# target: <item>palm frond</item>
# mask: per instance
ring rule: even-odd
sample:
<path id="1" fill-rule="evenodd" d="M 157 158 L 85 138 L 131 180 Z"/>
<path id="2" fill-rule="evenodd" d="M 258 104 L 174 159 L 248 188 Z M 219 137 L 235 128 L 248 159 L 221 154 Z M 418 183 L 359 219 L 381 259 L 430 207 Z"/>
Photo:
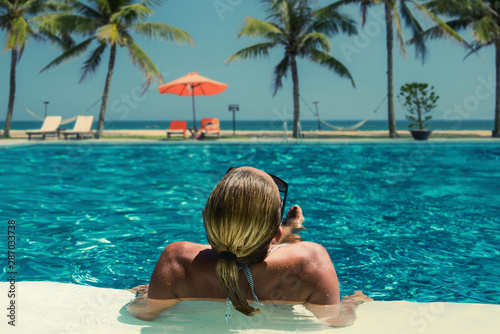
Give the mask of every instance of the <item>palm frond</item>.
<path id="1" fill-rule="evenodd" d="M 89 46 L 94 38 L 95 37 L 92 37 L 80 43 L 69 49 L 59 56 L 52 61 L 39 72 L 41 73 L 48 69 L 58 65 L 75 57 L 80 55 L 81 54 L 86 51 L 86 50 Z"/>
<path id="2" fill-rule="evenodd" d="M 290 23 L 291 19 L 289 15 L 292 10 L 289 5 L 289 1 L 283 0 L 277 0 L 275 1 L 271 1 L 270 0 L 271 4 L 267 10 L 268 14 L 267 19 L 272 22 L 281 23 L 284 31 L 290 31 L 291 29 Z"/>
<path id="3" fill-rule="evenodd" d="M 450 28 L 457 32 L 460 31 L 464 30 L 468 28 L 470 23 L 468 19 L 464 19 L 460 18 L 458 19 L 452 20 L 445 22 Z M 442 33 L 443 38 L 447 30 L 443 29 L 440 29 L 442 32 Z M 439 26 L 440 25 L 436 26 L 439 27 Z"/>
<path id="4" fill-rule="evenodd" d="M 29 23 L 28 21 L 25 28 L 26 32 L 26 36 L 28 36 L 34 38 L 34 39 L 39 41 L 43 41 L 44 39 L 40 34 L 33 29 Z"/>
<path id="5" fill-rule="evenodd" d="M 332 71 L 341 77 L 350 79 L 352 85 L 355 87 L 355 84 L 351 74 L 345 66 L 339 61 L 330 55 L 319 50 L 311 50 L 309 54 L 310 60 L 315 63 Z"/>
<path id="6" fill-rule="evenodd" d="M 276 95 L 278 90 L 282 88 L 282 78 L 285 77 L 286 79 L 286 75 L 290 65 L 289 62 L 289 57 L 285 56 L 275 68 L 274 71 L 274 85 L 273 83 L 274 91 L 273 96 L 275 96 Z"/>
<path id="7" fill-rule="evenodd" d="M 321 10 L 333 10 L 335 11 L 347 5 L 354 4 L 359 4 L 360 6 L 361 18 L 361 22 L 363 26 L 366 22 L 366 18 L 369 7 L 380 4 L 383 1 L 379 0 L 340 0 L 342 1 L 337 1 L 333 3 L 322 8 Z"/>
<path id="8" fill-rule="evenodd" d="M 81 69 L 82 73 L 79 83 L 83 82 L 89 73 L 90 74 L 95 73 L 101 61 L 101 58 L 106 49 L 107 45 L 107 44 L 103 43 L 99 43 L 101 44 L 91 53 L 89 57 L 84 63 Z"/>
<path id="9" fill-rule="evenodd" d="M 4 15 L 0 15 L 0 29 L 2 30 L 6 30 L 8 29 L 10 20 Z"/>
<path id="10" fill-rule="evenodd" d="M 290 31 L 295 34 L 299 36 L 310 31 L 312 26 L 314 22 L 314 17 L 312 8 L 308 5 L 310 1 L 304 0 L 297 0 L 292 6 L 288 6 L 289 13 L 287 14 L 289 21 L 288 26 L 290 27 Z"/>
<path id="11" fill-rule="evenodd" d="M 127 42 L 126 39 L 120 32 L 117 25 L 118 24 L 109 24 L 101 26 L 96 32 L 96 36 L 99 41 L 102 42 L 104 41 L 110 44 L 116 44 L 120 46 L 124 46 Z"/>
<path id="12" fill-rule="evenodd" d="M 422 33 L 422 37 L 426 40 L 430 40 L 443 38 L 448 36 L 446 30 L 441 25 L 437 25 L 426 30 Z M 455 20 L 447 21 L 446 23 L 449 27 L 455 31 L 459 31 L 468 28 L 469 24 L 469 21 L 465 19 L 459 19 Z M 413 38 L 409 40 L 408 39 L 407 44 L 411 45 L 414 43 Z"/>
<path id="13" fill-rule="evenodd" d="M 432 0 L 423 4 L 423 6 L 430 10 L 433 13 L 440 15 L 446 15 L 452 17 L 460 16 L 462 17 L 466 16 L 471 18 L 480 16 L 481 17 L 485 15 L 492 15 L 496 17 L 499 15 L 483 1 L 479 0 L 471 0 L 467 1 L 461 0 Z"/>
<path id="14" fill-rule="evenodd" d="M 423 40 L 427 38 L 448 37 L 471 49 L 471 46 L 459 35 L 457 31 L 467 27 L 467 20 L 454 20 L 447 22 L 445 22 L 426 7 L 412 0 L 412 2 L 417 8 L 431 19 L 435 24 L 436 22 L 436 27 L 430 29 L 424 32 L 420 32 L 418 39 L 421 39 L 417 42 L 411 42 L 414 43 L 423 43 Z M 416 45 L 417 52 L 419 47 Z"/>
<path id="15" fill-rule="evenodd" d="M 261 37 L 265 38 L 272 35 L 282 34 L 282 31 L 275 25 L 269 22 L 264 21 L 249 17 L 245 18 L 245 22 L 243 27 L 239 33 L 238 37 L 244 36 L 257 37 Z"/>
<path id="16" fill-rule="evenodd" d="M 332 7 L 328 6 L 320 9 L 314 12 L 313 15 L 314 19 L 311 27 L 313 31 L 324 33 L 326 36 L 330 37 L 341 32 L 346 33 L 350 36 L 357 33 L 357 29 L 355 21 L 349 16 L 338 11 L 336 7 Z"/>
<path id="17" fill-rule="evenodd" d="M 88 5 L 79 1 L 70 1 L 70 6 L 74 9 L 75 13 L 77 13 L 82 16 L 92 19 L 97 20 L 102 20 L 103 18 L 103 13 L 102 13 Z"/>
<path id="18" fill-rule="evenodd" d="M 188 43 L 194 46 L 194 43 L 190 35 L 186 32 L 180 29 L 176 28 L 172 26 L 161 23 L 154 23 L 144 22 L 132 25 L 133 30 L 139 34 L 147 38 L 159 39 L 168 42 L 172 41 L 178 43 Z"/>
<path id="19" fill-rule="evenodd" d="M 48 40 L 52 42 L 56 45 L 64 50 L 68 50 L 75 45 L 75 42 L 69 34 L 63 34 L 57 35 L 50 33 L 42 31 L 40 31 L 40 34 L 47 40 Z"/>
<path id="20" fill-rule="evenodd" d="M 51 29 L 54 31 L 51 31 L 44 26 L 38 23 L 46 21 L 45 22 L 49 21 L 59 14 L 42 14 L 35 17 L 30 20 L 36 27 L 40 35 L 47 39 L 51 41 L 58 46 L 66 50 L 74 46 L 75 42 L 71 36 L 70 32 L 64 24 L 57 29 Z M 57 33 L 52 32 L 57 30 Z"/>
<path id="21" fill-rule="evenodd" d="M 79 15 L 68 13 L 51 13 L 49 14 L 41 15 L 34 18 L 32 20 L 38 28 L 46 32 L 49 32 L 54 34 L 73 33 L 79 34 L 85 36 L 90 36 L 95 34 L 95 32 L 101 24 L 98 20 Z"/>
<path id="22" fill-rule="evenodd" d="M 18 1 L 17 0 L 16 5 L 18 12 L 27 12 L 40 0 L 27 0 L 25 1 Z"/>
<path id="23" fill-rule="evenodd" d="M 102 0 L 89 0 L 88 2 L 94 3 L 97 11 L 107 18 L 109 18 L 109 14 L 113 12 L 113 8 L 120 6 L 121 2 L 120 0 L 116 1 Z"/>
<path id="24" fill-rule="evenodd" d="M 137 66 L 146 76 L 146 80 L 144 88 L 144 91 L 146 91 L 150 85 L 154 76 L 162 82 L 162 76 L 151 59 L 149 57 L 133 40 L 129 39 L 129 43 L 127 45 L 133 64 Z"/>
<path id="25" fill-rule="evenodd" d="M 26 42 L 28 24 L 23 17 L 17 17 L 10 21 L 10 27 L 6 34 L 6 41 L 4 50 L 19 49 L 23 48 Z"/>
<path id="26" fill-rule="evenodd" d="M 409 28 L 412 33 L 413 37 L 412 36 L 413 44 L 415 47 L 417 57 L 421 58 L 422 62 L 425 62 L 425 58 L 427 53 L 427 48 L 425 44 L 425 41 L 422 35 L 424 30 L 407 5 L 406 1 L 401 1 L 400 4 L 400 10 L 399 10 L 407 28 Z"/>
<path id="27" fill-rule="evenodd" d="M 331 48 L 329 40 L 326 36 L 319 32 L 313 32 L 308 34 L 301 38 L 300 43 L 298 46 L 299 54 L 303 50 L 304 54 L 301 55 L 305 55 L 311 48 L 315 49 L 319 47 L 325 52 L 329 53 Z"/>
<path id="28" fill-rule="evenodd" d="M 361 18 L 362 26 L 364 26 L 366 22 L 366 19 L 368 11 L 371 6 L 378 5 L 382 2 L 381 1 L 375 0 L 361 0 L 360 2 L 360 6 Z"/>
<path id="29" fill-rule="evenodd" d="M 148 17 L 153 14 L 153 10 L 139 3 L 137 4 L 133 4 L 121 7 L 119 11 L 115 12 L 111 17 L 111 22 L 115 22 L 117 23 L 130 25 L 131 24 L 142 21 Z"/>
<path id="30" fill-rule="evenodd" d="M 140 3 L 149 8 L 154 8 L 163 4 L 166 0 L 144 0 Z"/>
<path id="31" fill-rule="evenodd" d="M 486 47 L 494 44 L 494 41 L 490 41 L 486 43 L 482 43 L 476 42 L 476 43 L 472 45 L 472 50 L 465 56 L 463 60 L 464 60 L 469 57 L 469 56 L 473 54 L 477 54 L 477 50 L 478 51 L 484 47 Z"/>
<path id="32" fill-rule="evenodd" d="M 395 2 L 396 1 L 392 0 L 387 3 L 384 5 L 390 7 L 392 14 L 392 16 L 396 25 L 396 33 L 399 47 L 402 54 L 406 59 L 406 50 L 404 46 L 403 34 L 401 25 L 401 21 L 399 15 L 399 14 L 395 5 Z"/>
<path id="33" fill-rule="evenodd" d="M 489 15 L 493 15 L 493 16 L 498 18 L 499 16 L 498 12 L 497 12 L 499 8 L 498 7 L 498 2 L 496 2 L 490 1 L 492 5 L 497 7 L 494 10 L 492 7 L 488 6 L 488 4 L 481 0 L 471 0 L 472 2 L 473 3 L 483 10 L 489 12 Z"/>
<path id="34" fill-rule="evenodd" d="M 5 12 L 10 12 L 13 6 L 13 4 L 8 0 L 0 0 L 0 8 L 4 7 Z"/>
<path id="35" fill-rule="evenodd" d="M 228 58 L 225 62 L 229 63 L 235 60 L 243 60 L 254 57 L 261 56 L 268 56 L 269 50 L 277 44 L 274 42 L 267 42 L 263 43 L 255 44 L 240 50 Z"/>
<path id="36" fill-rule="evenodd" d="M 492 16 L 486 16 L 472 23 L 471 26 L 472 33 L 475 39 L 481 43 L 486 43 L 491 41 L 499 37 L 500 37 L 500 29 Z"/>
<path id="37" fill-rule="evenodd" d="M 72 8 L 63 1 L 53 1 L 55 0 L 43 1 L 35 0 L 30 3 L 26 2 L 18 9 L 23 12 L 29 15 L 34 16 L 45 13 L 58 11 L 59 12 L 70 11 Z"/>
<path id="38" fill-rule="evenodd" d="M 377 5 L 380 4 L 381 0 L 341 0 L 333 3 L 325 7 L 329 7 L 335 9 L 335 8 L 339 8 L 346 5 L 353 4 L 359 4 L 365 6 Z"/>

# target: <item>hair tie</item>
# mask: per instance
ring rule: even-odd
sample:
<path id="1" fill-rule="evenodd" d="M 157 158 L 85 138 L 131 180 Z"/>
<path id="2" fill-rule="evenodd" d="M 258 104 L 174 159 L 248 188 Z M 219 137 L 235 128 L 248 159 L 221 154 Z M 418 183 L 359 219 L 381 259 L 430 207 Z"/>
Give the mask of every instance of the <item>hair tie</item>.
<path id="1" fill-rule="evenodd" d="M 229 252 L 224 251 L 219 253 L 219 257 L 220 259 L 225 258 L 231 259 L 237 262 L 237 257 L 234 253 L 230 252 Z"/>

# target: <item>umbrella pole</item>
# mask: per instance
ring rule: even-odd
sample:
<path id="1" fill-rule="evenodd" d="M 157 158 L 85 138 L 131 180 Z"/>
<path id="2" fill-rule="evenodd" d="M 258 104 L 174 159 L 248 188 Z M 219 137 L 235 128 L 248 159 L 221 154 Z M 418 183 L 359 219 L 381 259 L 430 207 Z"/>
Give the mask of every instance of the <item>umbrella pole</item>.
<path id="1" fill-rule="evenodd" d="M 192 93 L 192 98 L 193 114 L 193 126 L 195 130 L 196 133 L 197 130 L 195 118 L 195 108 L 194 91 L 194 87 Z"/>

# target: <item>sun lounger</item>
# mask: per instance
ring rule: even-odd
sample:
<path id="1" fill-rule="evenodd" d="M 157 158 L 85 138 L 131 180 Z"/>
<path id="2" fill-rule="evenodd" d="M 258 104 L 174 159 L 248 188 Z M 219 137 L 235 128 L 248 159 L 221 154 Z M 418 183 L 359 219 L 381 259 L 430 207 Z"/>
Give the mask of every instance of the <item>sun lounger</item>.
<path id="1" fill-rule="evenodd" d="M 207 134 L 216 133 L 217 133 L 219 139 L 220 137 L 220 123 L 218 118 L 205 118 L 201 120 L 201 133 L 204 138 Z"/>
<path id="2" fill-rule="evenodd" d="M 58 128 L 61 121 L 61 116 L 47 116 L 44 121 L 42 126 L 40 130 L 35 130 L 25 131 L 28 136 L 29 141 L 33 135 L 41 135 L 43 139 L 45 139 L 47 135 L 57 135 L 58 133 Z"/>
<path id="3" fill-rule="evenodd" d="M 76 136 L 77 139 L 81 139 L 86 136 L 88 136 L 95 137 L 95 133 L 91 129 L 94 118 L 93 116 L 78 116 L 75 123 L 73 130 L 67 130 L 61 133 L 64 135 L 64 139 L 67 140 L 68 136 L 72 136 L 72 135 Z"/>
<path id="4" fill-rule="evenodd" d="M 167 129 L 167 139 L 170 139 L 170 135 L 173 134 L 183 134 L 184 140 L 186 137 L 187 121 L 172 121 L 171 120 L 169 129 Z"/>

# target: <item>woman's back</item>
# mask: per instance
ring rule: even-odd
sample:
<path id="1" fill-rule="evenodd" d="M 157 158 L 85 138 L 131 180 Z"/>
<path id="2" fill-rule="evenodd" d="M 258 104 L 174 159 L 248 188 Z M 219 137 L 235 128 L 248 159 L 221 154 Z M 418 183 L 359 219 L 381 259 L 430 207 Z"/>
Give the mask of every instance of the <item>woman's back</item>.
<path id="1" fill-rule="evenodd" d="M 249 266 L 253 278 L 255 295 L 263 302 L 294 303 L 309 303 L 325 305 L 331 305 L 339 302 L 338 283 L 334 268 L 328 255 L 322 246 L 308 242 L 299 243 L 272 247 L 269 254 L 264 262 L 253 264 Z M 164 250 L 152 275 L 148 293 L 148 297 L 152 299 L 174 299 L 187 300 L 192 299 L 225 300 L 226 296 L 216 275 L 215 266 L 218 257 L 209 245 L 203 245 L 187 242 L 178 242 L 169 245 Z M 239 277 L 240 285 L 249 300 L 253 300 L 251 288 L 243 272 L 239 270 Z"/>

